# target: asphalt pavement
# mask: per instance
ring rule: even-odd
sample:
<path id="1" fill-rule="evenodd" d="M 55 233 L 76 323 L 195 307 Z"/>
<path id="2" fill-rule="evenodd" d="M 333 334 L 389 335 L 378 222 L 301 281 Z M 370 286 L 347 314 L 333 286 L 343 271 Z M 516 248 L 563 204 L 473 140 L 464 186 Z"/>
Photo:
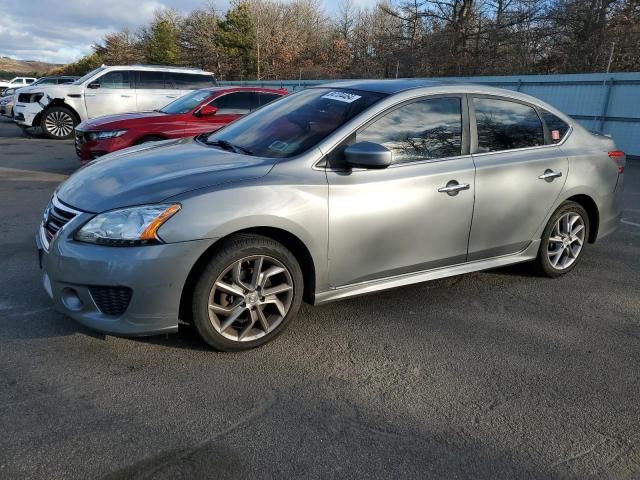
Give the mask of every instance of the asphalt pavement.
<path id="1" fill-rule="evenodd" d="M 625 175 L 624 220 L 616 234 L 588 247 L 583 263 L 571 274 L 554 280 L 533 276 L 525 265 L 450 278 L 317 307 L 304 306 L 298 319 L 276 341 L 249 352 L 234 354 L 212 352 L 187 325 L 176 335 L 127 340 L 93 333 L 53 310 L 41 283 L 33 236 L 54 188 L 78 167 L 72 142 L 30 138 L 5 119 L 0 121 L 0 479 L 350 478 L 580 478 L 640 478 L 640 161 L 630 161 Z"/>

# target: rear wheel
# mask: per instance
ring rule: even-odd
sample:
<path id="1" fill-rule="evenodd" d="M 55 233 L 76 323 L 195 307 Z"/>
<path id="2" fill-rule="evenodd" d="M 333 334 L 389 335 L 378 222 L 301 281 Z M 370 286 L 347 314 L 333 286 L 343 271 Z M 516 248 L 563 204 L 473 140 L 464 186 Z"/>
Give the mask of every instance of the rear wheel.
<path id="1" fill-rule="evenodd" d="M 40 125 L 44 133 L 48 138 L 55 139 L 68 139 L 72 137 L 77 121 L 74 115 L 70 109 L 63 107 L 53 107 L 44 111 L 41 117 Z"/>
<path id="2" fill-rule="evenodd" d="M 589 218 L 585 209 L 578 203 L 569 201 L 562 204 L 551 217 L 543 233 L 536 263 L 539 271 L 547 276 L 556 277 L 569 272 L 578 264 L 582 257 L 583 251 L 588 239 L 589 229 Z"/>
<path id="3" fill-rule="evenodd" d="M 269 238 L 258 235 L 238 235 L 227 240 L 206 267 L 196 285 L 192 301 L 193 322 L 202 338 L 215 349 L 223 351 L 239 351 L 256 347 L 274 339 L 298 313 L 303 293 L 303 278 L 301 270 L 293 254 L 281 244 Z"/>

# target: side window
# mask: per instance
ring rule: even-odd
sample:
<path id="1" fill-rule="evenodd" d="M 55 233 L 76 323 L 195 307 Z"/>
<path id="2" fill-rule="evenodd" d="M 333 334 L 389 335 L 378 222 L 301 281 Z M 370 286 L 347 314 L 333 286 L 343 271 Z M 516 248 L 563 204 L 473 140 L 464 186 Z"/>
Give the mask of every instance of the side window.
<path id="1" fill-rule="evenodd" d="M 184 89 L 188 90 L 193 89 L 199 89 L 213 86 L 214 84 L 213 77 L 208 75 L 193 74 L 172 72 L 166 72 L 168 83 L 172 86 L 169 88 L 180 89 Z"/>
<path id="2" fill-rule="evenodd" d="M 259 107 L 267 104 L 277 99 L 281 98 L 281 95 L 269 93 L 258 93 L 258 103 L 257 107 Z"/>
<path id="3" fill-rule="evenodd" d="M 543 109 L 540 109 L 543 119 L 547 126 L 551 139 L 551 143 L 557 143 L 561 141 L 569 130 L 569 125 L 558 117 L 550 112 Z"/>
<path id="4" fill-rule="evenodd" d="M 29 84 L 33 83 L 35 80 L 33 79 L 26 79 L 26 83 Z"/>
<path id="5" fill-rule="evenodd" d="M 164 73 L 160 71 L 138 71 L 138 79 L 136 83 L 136 89 L 165 89 Z"/>
<path id="6" fill-rule="evenodd" d="M 356 142 L 367 141 L 381 144 L 393 151 L 394 157 L 394 163 L 403 163 L 428 159 L 436 159 L 461 155 L 462 149 L 462 111 L 460 98 L 454 97 L 445 97 L 421 100 L 399 107 L 379 118 L 356 134 Z"/>
<path id="7" fill-rule="evenodd" d="M 242 115 L 247 114 L 251 111 L 252 105 L 252 100 L 253 92 L 238 92 L 236 93 L 232 93 L 219 97 L 209 104 L 218 108 L 217 114 L 238 114 Z"/>
<path id="8" fill-rule="evenodd" d="M 486 98 L 474 98 L 474 102 L 478 140 L 478 148 L 481 153 L 544 145 L 544 135 L 542 123 L 534 108 L 526 105 L 506 100 Z"/>
<path id="9" fill-rule="evenodd" d="M 116 89 L 126 89 L 130 88 L 129 72 L 121 70 L 122 71 L 112 71 L 107 73 L 98 79 L 97 82 L 100 82 L 101 88 Z"/>

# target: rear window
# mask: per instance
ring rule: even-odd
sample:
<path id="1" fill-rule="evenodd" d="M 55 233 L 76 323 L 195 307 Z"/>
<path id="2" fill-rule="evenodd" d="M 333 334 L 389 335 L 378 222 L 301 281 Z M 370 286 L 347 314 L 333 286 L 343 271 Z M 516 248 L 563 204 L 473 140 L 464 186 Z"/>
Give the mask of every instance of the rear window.
<path id="1" fill-rule="evenodd" d="M 258 96 L 258 103 L 257 107 L 262 106 L 275 100 L 281 98 L 282 95 L 270 93 L 265 93 L 261 92 L 257 94 Z"/>
<path id="2" fill-rule="evenodd" d="M 490 98 L 474 98 L 474 102 L 478 141 L 479 153 L 500 151 L 544 145 L 544 133 L 542 123 L 534 108 L 527 105 L 506 100 Z"/>
<path id="3" fill-rule="evenodd" d="M 165 89 L 164 73 L 160 71 L 138 71 L 138 79 L 136 85 L 137 89 Z"/>
<path id="4" fill-rule="evenodd" d="M 215 82 L 211 75 L 197 74 L 166 72 L 166 78 L 169 88 L 180 89 L 199 89 L 214 86 Z"/>
<path id="5" fill-rule="evenodd" d="M 558 117 L 550 112 L 543 109 L 541 111 L 542 117 L 549 131 L 550 138 L 552 143 L 559 143 L 565 136 L 569 129 L 569 125 Z"/>
<path id="6" fill-rule="evenodd" d="M 237 92 L 224 95 L 215 99 L 209 104 L 219 109 L 216 113 L 217 115 L 232 114 L 237 114 L 244 115 L 250 112 L 252 108 L 253 92 Z"/>

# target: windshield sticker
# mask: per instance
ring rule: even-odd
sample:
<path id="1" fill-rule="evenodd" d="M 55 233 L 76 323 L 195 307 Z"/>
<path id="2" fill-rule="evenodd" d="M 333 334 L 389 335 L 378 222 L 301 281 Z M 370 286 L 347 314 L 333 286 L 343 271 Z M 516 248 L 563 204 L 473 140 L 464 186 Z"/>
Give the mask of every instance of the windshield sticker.
<path id="1" fill-rule="evenodd" d="M 361 96 L 349 93 L 338 91 L 334 91 L 320 97 L 324 99 L 335 100 L 346 103 L 351 103 L 361 98 Z"/>
<path id="2" fill-rule="evenodd" d="M 285 142 L 277 140 L 276 140 L 268 146 L 269 149 L 281 152 L 284 152 L 288 150 L 289 144 Z"/>

